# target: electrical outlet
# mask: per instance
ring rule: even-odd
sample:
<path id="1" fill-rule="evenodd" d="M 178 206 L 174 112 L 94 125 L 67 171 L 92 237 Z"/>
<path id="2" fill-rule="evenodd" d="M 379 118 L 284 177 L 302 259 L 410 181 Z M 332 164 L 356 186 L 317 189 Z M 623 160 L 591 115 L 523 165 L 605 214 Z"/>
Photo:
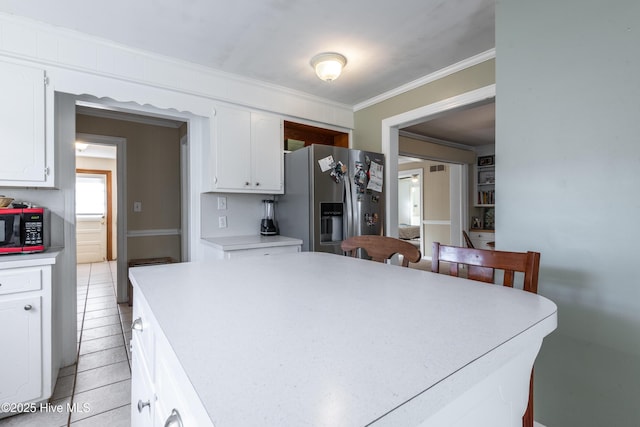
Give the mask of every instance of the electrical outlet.
<path id="1" fill-rule="evenodd" d="M 220 210 L 226 210 L 227 208 L 227 198 L 223 196 L 219 196 L 218 198 L 217 196 L 217 209 Z"/>
<path id="2" fill-rule="evenodd" d="M 141 212 L 142 210 L 142 203 L 138 201 L 136 201 L 135 203 L 134 201 L 133 211 L 136 212 Z"/>
<path id="3" fill-rule="evenodd" d="M 225 216 L 220 216 L 219 219 L 219 228 L 226 228 L 227 226 L 227 217 Z"/>

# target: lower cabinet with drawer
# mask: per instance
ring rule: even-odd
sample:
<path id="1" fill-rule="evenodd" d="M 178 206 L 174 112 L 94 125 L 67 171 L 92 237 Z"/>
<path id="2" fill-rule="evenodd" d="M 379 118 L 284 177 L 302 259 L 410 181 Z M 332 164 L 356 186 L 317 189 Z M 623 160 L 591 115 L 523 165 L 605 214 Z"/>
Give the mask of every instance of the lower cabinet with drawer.
<path id="1" fill-rule="evenodd" d="M 187 427 L 191 426 L 214 427 L 207 413 L 167 340 L 160 329 L 142 294 L 134 286 L 134 299 L 131 348 L 132 348 L 132 377 L 131 426 L 136 427 L 160 426 Z"/>
<path id="2" fill-rule="evenodd" d="M 493 250 L 495 242 L 495 232 L 491 230 L 475 230 L 471 229 L 469 233 L 469 236 L 473 244 L 476 249 L 484 249 Z"/>
<path id="3" fill-rule="evenodd" d="M 201 240 L 205 243 L 205 253 L 215 259 L 224 259 L 241 258 L 299 252 L 301 251 L 302 240 L 279 235 L 273 236 L 229 236 L 213 238 L 205 238 Z"/>
<path id="4" fill-rule="evenodd" d="M 51 295 L 52 265 L 32 265 L 25 267 L 6 267 L 16 263 L 0 262 L 0 334 L 2 341 L 2 351 L 0 351 L 0 403 L 18 404 L 44 401 L 52 395 L 55 384 L 52 372 L 52 299 Z M 0 418 L 9 414 L 0 413 Z"/>

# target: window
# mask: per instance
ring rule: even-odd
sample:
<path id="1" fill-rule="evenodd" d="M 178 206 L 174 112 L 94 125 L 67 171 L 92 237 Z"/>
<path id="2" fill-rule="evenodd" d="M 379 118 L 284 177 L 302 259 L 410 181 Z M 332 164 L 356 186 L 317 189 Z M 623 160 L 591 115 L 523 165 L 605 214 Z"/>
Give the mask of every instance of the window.
<path id="1" fill-rule="evenodd" d="M 76 177 L 76 215 L 91 215 L 104 216 L 106 213 L 106 188 L 104 176 L 98 175 L 82 175 L 78 174 Z"/>

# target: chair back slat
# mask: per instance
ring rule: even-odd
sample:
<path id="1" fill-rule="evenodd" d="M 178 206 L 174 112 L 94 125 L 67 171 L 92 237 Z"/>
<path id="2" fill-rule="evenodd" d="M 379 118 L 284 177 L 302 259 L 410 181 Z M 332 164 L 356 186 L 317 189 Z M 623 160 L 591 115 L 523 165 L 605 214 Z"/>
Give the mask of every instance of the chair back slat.
<path id="1" fill-rule="evenodd" d="M 402 254 L 402 265 L 408 268 L 409 262 L 416 263 L 421 260 L 421 254 L 418 248 L 417 248 L 410 243 L 399 239 L 385 236 L 369 235 L 363 236 L 354 236 L 342 241 L 341 248 L 345 253 L 354 257 L 357 256 L 358 249 L 363 249 L 373 261 L 384 262 L 396 254 Z"/>
<path id="2" fill-rule="evenodd" d="M 484 282 L 494 282 L 495 270 L 504 270 L 503 285 L 513 287 L 514 283 L 515 272 L 524 273 L 523 289 L 530 292 L 537 293 L 540 254 L 536 252 L 513 252 L 477 249 L 442 245 L 437 242 L 433 242 L 432 271 L 440 272 L 440 262 L 450 263 L 450 274 L 457 276 L 460 270 L 452 267 L 461 264 L 467 265 L 467 278 Z"/>

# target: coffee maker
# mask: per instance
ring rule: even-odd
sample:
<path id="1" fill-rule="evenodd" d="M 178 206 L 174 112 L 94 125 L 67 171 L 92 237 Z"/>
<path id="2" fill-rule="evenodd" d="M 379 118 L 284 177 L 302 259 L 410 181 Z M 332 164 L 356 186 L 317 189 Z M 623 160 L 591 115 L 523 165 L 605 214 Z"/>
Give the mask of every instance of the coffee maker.
<path id="1" fill-rule="evenodd" d="M 277 235 L 278 233 L 277 225 L 275 220 L 274 207 L 275 201 L 270 199 L 263 200 L 264 212 L 264 216 L 261 221 L 260 234 L 266 236 L 273 235 Z"/>

